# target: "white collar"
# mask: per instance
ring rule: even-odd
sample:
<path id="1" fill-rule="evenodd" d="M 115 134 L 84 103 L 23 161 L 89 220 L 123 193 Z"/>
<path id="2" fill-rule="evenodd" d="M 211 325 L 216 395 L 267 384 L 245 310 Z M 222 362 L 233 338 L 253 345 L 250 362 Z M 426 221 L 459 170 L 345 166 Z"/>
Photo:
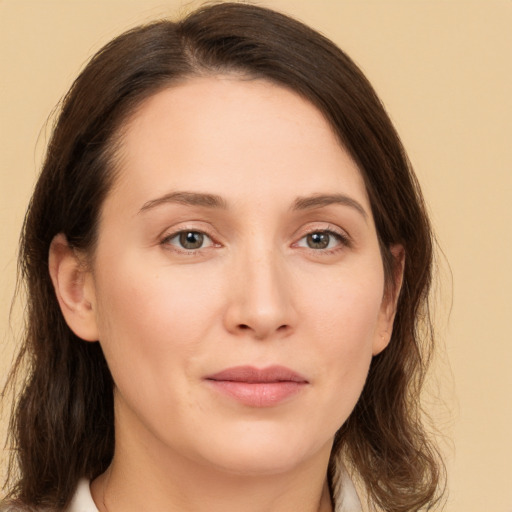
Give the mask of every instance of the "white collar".
<path id="1" fill-rule="evenodd" d="M 90 488 L 90 484 L 89 480 L 84 478 L 79 481 L 78 485 L 72 500 L 69 506 L 66 510 L 66 512 L 99 512 L 92 498 Z"/>
<path id="2" fill-rule="evenodd" d="M 345 467 L 342 463 L 338 463 L 337 471 L 338 473 L 337 484 L 334 490 L 335 502 L 336 504 L 334 512 L 362 512 L 362 508 L 361 503 L 353 483 Z"/>

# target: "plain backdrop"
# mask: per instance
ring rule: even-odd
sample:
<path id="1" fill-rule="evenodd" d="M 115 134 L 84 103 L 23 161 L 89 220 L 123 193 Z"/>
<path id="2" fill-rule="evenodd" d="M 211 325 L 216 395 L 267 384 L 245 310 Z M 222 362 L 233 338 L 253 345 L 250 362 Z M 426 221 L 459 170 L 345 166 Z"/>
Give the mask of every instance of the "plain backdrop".
<path id="1" fill-rule="evenodd" d="M 448 462 L 449 492 L 447 512 L 512 512 L 512 174 L 511 142 L 512 132 L 512 1 L 485 0 L 476 1 L 362 0 L 267 0 L 260 3 L 294 15 L 330 37 L 357 62 L 374 85 L 396 125 L 421 182 L 443 254 L 439 254 L 440 276 L 435 302 L 440 351 L 429 386 L 432 398 L 428 402 Z M 87 59 L 116 34 L 139 23 L 186 12 L 200 2 L 143 0 L 0 0 L 0 384 L 4 381 L 20 328 L 18 309 L 8 321 L 15 280 L 17 242 L 22 221 L 49 134 L 46 120 Z M 5 468 L 5 452 L 0 467 Z M 0 425 L 5 428 L 5 414 Z"/>

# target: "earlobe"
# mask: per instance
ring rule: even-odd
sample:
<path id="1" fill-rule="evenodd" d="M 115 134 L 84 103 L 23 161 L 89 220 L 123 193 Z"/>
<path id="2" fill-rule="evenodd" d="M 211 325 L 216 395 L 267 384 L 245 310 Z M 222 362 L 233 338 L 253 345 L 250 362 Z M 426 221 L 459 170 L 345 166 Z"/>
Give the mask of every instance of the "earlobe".
<path id="1" fill-rule="evenodd" d="M 393 325 L 396 313 L 398 300 L 402 286 L 405 264 L 405 251 L 402 245 L 397 244 L 390 247 L 390 251 L 394 259 L 392 281 L 386 285 L 379 315 L 378 329 L 375 335 L 373 347 L 373 355 L 377 355 L 386 348 L 390 341 L 393 329 Z"/>
<path id="2" fill-rule="evenodd" d="M 72 331 L 81 338 L 87 341 L 98 341 L 98 334 L 94 301 L 94 289 L 90 272 L 86 269 L 83 262 L 69 245 L 64 234 L 57 234 L 52 241 L 49 252 L 49 271 L 59 305 L 66 322 Z"/>

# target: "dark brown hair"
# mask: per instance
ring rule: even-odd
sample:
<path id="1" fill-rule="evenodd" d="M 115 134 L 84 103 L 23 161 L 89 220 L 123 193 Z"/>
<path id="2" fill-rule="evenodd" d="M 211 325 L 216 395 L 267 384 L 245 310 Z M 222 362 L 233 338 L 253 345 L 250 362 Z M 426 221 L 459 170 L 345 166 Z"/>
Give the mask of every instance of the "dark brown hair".
<path id="1" fill-rule="evenodd" d="M 427 298 L 431 280 L 432 236 L 421 193 L 399 138 L 371 85 L 353 62 L 329 40 L 299 22 L 271 10 L 244 4 L 222 3 L 197 10 L 179 22 L 160 21 L 128 31 L 110 42 L 93 57 L 66 95 L 26 217 L 22 237 L 19 266 L 28 297 L 26 335 L 10 381 L 28 371 L 10 421 L 12 450 L 9 495 L 23 505 L 60 508 L 68 503 L 80 477 L 92 479 L 106 470 L 114 451 L 113 382 L 99 344 L 83 342 L 68 328 L 60 311 L 48 272 L 49 245 L 56 234 L 64 233 L 71 246 L 93 252 L 99 213 L 115 177 L 116 144 L 122 136 L 122 124 L 146 98 L 175 83 L 196 76 L 235 72 L 251 78 L 263 78 L 293 90 L 315 105 L 325 116 L 342 143 L 359 166 L 367 187 L 389 285 L 395 264 L 389 248 L 399 242 L 405 249 L 405 270 L 391 342 L 383 352 L 373 358 L 365 388 L 352 414 L 336 434 L 329 470 L 330 485 L 334 477 L 336 461 L 341 456 L 365 485 L 370 504 L 379 509 L 396 512 L 429 509 L 439 497 L 441 467 L 436 450 L 423 430 L 418 398 L 434 342 L 429 330 Z"/>

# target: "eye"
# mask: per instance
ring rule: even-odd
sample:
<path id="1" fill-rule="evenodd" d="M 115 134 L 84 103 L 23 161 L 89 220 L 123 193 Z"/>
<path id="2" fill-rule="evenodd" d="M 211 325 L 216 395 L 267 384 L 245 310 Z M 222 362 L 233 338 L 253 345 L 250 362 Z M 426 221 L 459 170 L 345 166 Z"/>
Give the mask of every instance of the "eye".
<path id="1" fill-rule="evenodd" d="M 167 237 L 163 240 L 163 244 L 169 244 L 188 251 L 202 249 L 213 245 L 211 238 L 206 234 L 199 231 L 184 230 Z"/>
<path id="2" fill-rule="evenodd" d="M 306 247 L 310 249 L 319 250 L 332 249 L 344 243 L 345 239 L 340 234 L 325 230 L 323 231 L 318 231 L 312 232 L 303 237 L 298 241 L 297 246 L 302 247 Z"/>

